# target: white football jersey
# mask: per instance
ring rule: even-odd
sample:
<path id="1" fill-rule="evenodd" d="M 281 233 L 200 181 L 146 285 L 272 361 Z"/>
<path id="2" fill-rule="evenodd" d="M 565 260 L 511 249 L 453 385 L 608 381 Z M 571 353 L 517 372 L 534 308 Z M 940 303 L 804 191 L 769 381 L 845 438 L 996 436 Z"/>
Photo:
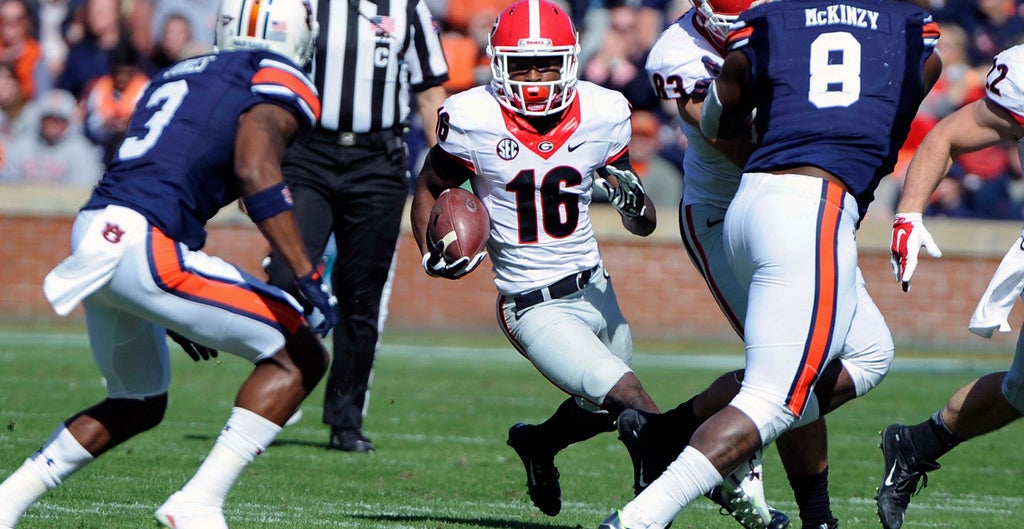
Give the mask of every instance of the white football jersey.
<path id="1" fill-rule="evenodd" d="M 649 53 L 645 68 L 658 96 L 667 101 L 704 93 L 717 75 L 723 62 L 723 56 L 695 28 L 694 10 L 690 9 L 661 34 Z M 688 141 L 686 153 L 683 163 L 685 178 L 683 205 L 702 203 L 726 208 L 736 191 L 742 169 L 709 145 L 697 128 L 678 117 L 680 126 Z"/>
<path id="2" fill-rule="evenodd" d="M 576 86 L 577 96 L 554 129 L 540 136 L 520 116 L 501 107 L 489 86 L 479 86 L 448 97 L 439 110 L 438 146 L 463 162 L 476 173 L 471 182 L 475 193 L 482 201 L 490 214 L 491 228 L 488 249 L 496 276 L 495 283 L 500 294 L 514 295 L 546 286 L 566 276 L 598 265 L 600 257 L 589 214 L 595 171 L 613 161 L 625 152 L 631 138 L 630 109 L 627 101 L 620 93 L 580 80 Z"/>
<path id="3" fill-rule="evenodd" d="M 988 98 L 1009 112 L 1015 120 L 1024 125 L 1024 45 L 1018 45 L 1007 49 L 997 55 L 987 76 L 986 83 L 986 94 Z M 1017 142 L 1018 154 L 1024 164 L 1024 137 Z"/>

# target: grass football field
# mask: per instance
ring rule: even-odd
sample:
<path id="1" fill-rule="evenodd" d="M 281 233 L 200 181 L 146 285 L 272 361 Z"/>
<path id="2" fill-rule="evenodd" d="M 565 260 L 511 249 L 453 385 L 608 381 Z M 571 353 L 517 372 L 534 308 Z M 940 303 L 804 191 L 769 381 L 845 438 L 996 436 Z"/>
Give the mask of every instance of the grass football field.
<path id="1" fill-rule="evenodd" d="M 247 469 L 229 497 L 225 515 L 231 528 L 490 529 L 593 529 L 608 514 L 631 499 L 631 469 L 626 451 L 611 433 L 569 448 L 556 458 L 562 476 L 563 510 L 553 519 L 534 509 L 525 493 L 523 468 L 512 450 L 505 445 L 507 428 L 516 421 L 537 422 L 546 418 L 564 397 L 499 337 L 417 336 L 391 333 L 377 361 L 366 431 L 378 449 L 375 454 L 345 454 L 326 450 L 327 430 L 319 421 L 322 384 L 304 406 L 304 419 L 283 431 L 276 443 Z M 82 470 L 28 511 L 16 529 L 153 529 L 152 511 L 192 475 L 225 422 L 237 387 L 250 370 L 246 362 L 226 354 L 212 362 L 194 363 L 172 344 L 173 374 L 168 412 L 162 425 L 126 443 Z M 891 422 L 920 421 L 941 406 L 955 388 L 983 373 L 1007 368 L 1010 356 L 899 352 L 895 369 L 877 390 L 830 415 L 831 501 L 844 529 L 879 528 L 873 497 L 883 469 L 877 432 Z M 92 364 L 83 330 L 0 327 L 0 479 L 11 472 L 48 437 L 60 420 L 104 397 L 102 381 Z M 928 487 L 912 502 L 904 528 L 1018 529 L 1024 516 L 1024 454 L 1021 450 L 1022 422 L 966 444 L 942 459 L 943 469 L 932 474 Z M 724 371 L 741 365 L 736 345 L 638 344 L 634 368 L 655 399 L 666 409 L 691 396 Z M 685 509 L 672 526 L 677 529 L 708 529 L 741 527 L 704 499 Z M 764 457 L 768 500 L 799 522 L 789 488 L 773 448 Z"/>

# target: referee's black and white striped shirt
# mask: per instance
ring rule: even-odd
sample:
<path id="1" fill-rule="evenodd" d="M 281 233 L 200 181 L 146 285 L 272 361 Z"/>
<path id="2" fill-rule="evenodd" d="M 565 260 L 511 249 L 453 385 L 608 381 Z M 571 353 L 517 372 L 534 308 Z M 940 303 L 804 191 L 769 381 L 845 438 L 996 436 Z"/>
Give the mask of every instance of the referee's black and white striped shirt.
<path id="1" fill-rule="evenodd" d="M 313 68 L 314 81 L 322 100 L 321 127 L 328 130 L 362 133 L 390 129 L 408 125 L 410 87 L 417 92 L 444 83 L 448 76 L 437 27 L 424 0 L 319 0 L 316 4 L 316 15 L 320 28 Z"/>

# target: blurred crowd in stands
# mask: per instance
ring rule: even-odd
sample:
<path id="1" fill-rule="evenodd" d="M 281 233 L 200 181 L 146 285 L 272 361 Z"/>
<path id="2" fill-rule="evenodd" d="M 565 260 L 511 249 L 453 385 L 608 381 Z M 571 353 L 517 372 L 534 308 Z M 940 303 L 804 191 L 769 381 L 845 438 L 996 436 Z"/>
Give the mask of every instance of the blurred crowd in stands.
<path id="1" fill-rule="evenodd" d="M 29 182 L 89 187 L 97 181 L 120 141 L 133 108 L 151 76 L 176 61 L 212 50 L 218 0 L 0 0 L 0 183 Z M 621 91 L 633 105 L 634 138 L 630 157 L 662 208 L 675 208 L 682 191 L 682 158 L 687 145 L 678 127 L 675 106 L 658 100 L 643 69 L 647 53 L 662 29 L 691 7 L 688 0 L 560 0 L 573 17 L 581 34 L 580 78 Z M 943 75 L 922 106 L 895 173 L 883 181 L 871 215 L 891 216 L 905 167 L 922 136 L 942 117 L 984 95 L 984 82 L 994 54 L 1024 40 L 1024 0 L 914 0 L 932 12 L 942 29 L 939 48 L 944 64 Z M 1016 145 L 1008 144 L 961 156 L 935 195 L 927 214 L 992 219 L 1024 219 L 1024 184 Z M 425 0 L 438 22 L 450 71 L 446 88 L 451 94 L 490 81 L 490 70 L 485 50 L 489 31 L 497 13 L 512 0 Z M 420 160 L 425 145 L 417 123 L 412 124 L 409 143 L 414 165 Z"/>

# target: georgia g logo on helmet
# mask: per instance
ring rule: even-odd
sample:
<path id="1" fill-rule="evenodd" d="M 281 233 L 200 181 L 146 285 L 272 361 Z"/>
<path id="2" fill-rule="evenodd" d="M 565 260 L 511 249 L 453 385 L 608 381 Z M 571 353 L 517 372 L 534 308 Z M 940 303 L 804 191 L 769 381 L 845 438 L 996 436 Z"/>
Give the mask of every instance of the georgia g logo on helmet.
<path id="1" fill-rule="evenodd" d="M 488 39 L 487 53 L 491 60 L 492 79 L 491 86 L 502 106 L 525 116 L 543 116 L 559 112 L 572 104 L 576 94 L 575 88 L 578 78 L 578 54 L 580 49 L 577 32 L 567 12 L 558 6 L 545 0 L 522 0 L 509 6 L 498 15 Z M 510 64 L 519 65 L 534 62 L 543 63 L 545 68 L 557 67 L 559 74 L 557 80 L 514 80 Z"/>

